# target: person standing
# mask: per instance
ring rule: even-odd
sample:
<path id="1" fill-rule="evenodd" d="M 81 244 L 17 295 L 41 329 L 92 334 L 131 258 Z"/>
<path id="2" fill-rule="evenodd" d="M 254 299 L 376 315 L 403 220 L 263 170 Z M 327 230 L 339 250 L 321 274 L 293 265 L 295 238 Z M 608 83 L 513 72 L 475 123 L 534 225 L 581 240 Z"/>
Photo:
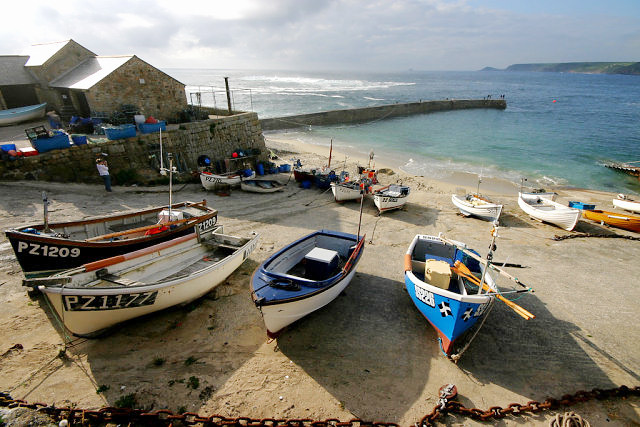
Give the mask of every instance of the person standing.
<path id="1" fill-rule="evenodd" d="M 106 192 L 112 192 L 111 185 L 111 181 L 109 173 L 109 169 L 106 160 L 99 158 L 96 160 L 96 164 L 99 174 L 103 179 Z"/>

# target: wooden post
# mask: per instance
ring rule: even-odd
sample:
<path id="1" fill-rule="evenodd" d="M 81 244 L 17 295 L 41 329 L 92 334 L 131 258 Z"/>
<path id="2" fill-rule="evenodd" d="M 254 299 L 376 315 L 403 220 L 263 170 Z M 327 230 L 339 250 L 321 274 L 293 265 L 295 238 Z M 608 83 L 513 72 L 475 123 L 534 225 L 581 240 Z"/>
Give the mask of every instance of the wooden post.
<path id="1" fill-rule="evenodd" d="M 228 109 L 229 115 L 232 115 L 232 109 L 230 92 L 228 80 L 228 77 L 224 77 L 226 90 L 227 101 L 228 105 Z"/>

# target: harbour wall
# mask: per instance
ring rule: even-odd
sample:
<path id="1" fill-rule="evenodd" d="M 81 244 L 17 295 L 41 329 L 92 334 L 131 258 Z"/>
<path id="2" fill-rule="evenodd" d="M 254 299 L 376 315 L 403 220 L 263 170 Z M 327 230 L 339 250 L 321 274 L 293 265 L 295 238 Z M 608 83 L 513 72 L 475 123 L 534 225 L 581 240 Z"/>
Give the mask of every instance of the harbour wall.
<path id="1" fill-rule="evenodd" d="M 450 100 L 426 101 L 407 103 L 402 103 L 360 108 L 328 111 L 323 112 L 264 119 L 259 120 L 264 131 L 287 129 L 309 126 L 320 126 L 340 124 L 349 124 L 369 122 L 389 118 L 444 111 L 481 108 L 506 109 L 506 100 L 502 99 L 493 100 L 489 99 L 471 99 L 461 100 Z"/>
<path id="2" fill-rule="evenodd" d="M 160 159 L 160 136 L 158 132 L 149 134 L 139 134 L 134 137 L 110 141 L 103 138 L 99 142 L 82 145 L 73 145 L 68 148 L 52 150 L 32 157 L 18 157 L 11 160 L 0 160 L 0 180 L 39 180 L 61 182 L 101 183 L 95 164 L 96 158 L 103 157 L 108 161 L 110 174 L 115 185 L 140 184 L 161 184 L 169 179 L 159 175 Z M 242 113 L 229 116 L 217 116 L 211 119 L 170 126 L 166 132 L 162 132 L 163 167 L 169 166 L 167 153 L 173 153 L 174 165 L 180 173 L 176 179 L 187 180 L 192 179 L 191 172 L 198 169 L 198 156 L 205 155 L 210 157 L 213 167 L 221 172 L 249 167 L 255 169 L 256 161 L 267 161 L 268 155 L 258 117 L 256 113 Z M 233 158 L 232 153 L 240 150 L 252 155 L 240 158 Z"/>

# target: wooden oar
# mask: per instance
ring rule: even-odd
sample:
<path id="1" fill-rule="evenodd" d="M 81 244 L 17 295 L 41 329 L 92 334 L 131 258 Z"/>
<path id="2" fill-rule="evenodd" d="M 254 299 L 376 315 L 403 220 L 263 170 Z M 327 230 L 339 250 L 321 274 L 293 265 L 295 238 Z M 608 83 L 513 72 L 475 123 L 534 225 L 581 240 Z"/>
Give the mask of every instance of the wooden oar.
<path id="1" fill-rule="evenodd" d="M 110 238 L 149 230 L 155 228 L 166 226 L 177 225 L 189 221 L 198 219 L 196 218 L 186 218 L 174 221 L 160 224 L 155 224 L 141 227 L 129 230 L 103 235 L 98 236 L 84 240 L 89 242 L 110 239 Z"/>
<path id="2" fill-rule="evenodd" d="M 345 265 L 342 270 L 343 273 L 347 272 L 350 268 L 351 265 L 356 258 L 361 249 L 364 242 L 365 234 L 360 240 L 349 258 L 345 264 Z"/>
<path id="3" fill-rule="evenodd" d="M 468 279 L 473 282 L 480 287 L 480 279 L 473 275 L 466 265 L 457 260 L 451 269 L 459 275 Z M 529 312 L 525 309 L 517 304 L 503 297 L 502 295 L 496 294 L 497 299 L 498 299 L 514 310 L 519 315 L 527 320 L 535 319 L 535 315 Z M 486 283 L 482 283 L 482 288 L 485 290 L 490 291 L 492 290 Z"/>
<path id="4" fill-rule="evenodd" d="M 440 240 L 451 245 L 455 246 L 474 259 L 486 266 L 488 266 L 493 270 L 499 273 L 499 274 L 512 280 L 519 285 L 526 288 L 531 288 L 524 284 L 518 279 L 500 268 L 496 266 L 492 263 L 487 263 L 487 261 L 476 254 L 470 251 L 456 243 L 440 235 L 438 236 Z"/>

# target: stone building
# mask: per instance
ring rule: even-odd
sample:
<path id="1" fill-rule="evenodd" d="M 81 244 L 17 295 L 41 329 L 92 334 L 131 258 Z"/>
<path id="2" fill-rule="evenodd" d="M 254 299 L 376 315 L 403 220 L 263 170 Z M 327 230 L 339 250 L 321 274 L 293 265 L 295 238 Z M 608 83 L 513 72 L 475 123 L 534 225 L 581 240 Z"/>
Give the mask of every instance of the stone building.
<path id="1" fill-rule="evenodd" d="M 187 107 L 185 92 L 185 85 L 134 55 L 120 56 L 99 56 L 72 40 L 30 46 L 25 55 L 0 57 L 0 108 L 12 108 L 46 102 L 49 110 L 56 110 L 64 119 L 74 115 L 89 117 L 97 112 L 108 115 L 126 104 L 136 106 L 141 114 L 167 120 L 174 119 L 178 113 Z"/>

